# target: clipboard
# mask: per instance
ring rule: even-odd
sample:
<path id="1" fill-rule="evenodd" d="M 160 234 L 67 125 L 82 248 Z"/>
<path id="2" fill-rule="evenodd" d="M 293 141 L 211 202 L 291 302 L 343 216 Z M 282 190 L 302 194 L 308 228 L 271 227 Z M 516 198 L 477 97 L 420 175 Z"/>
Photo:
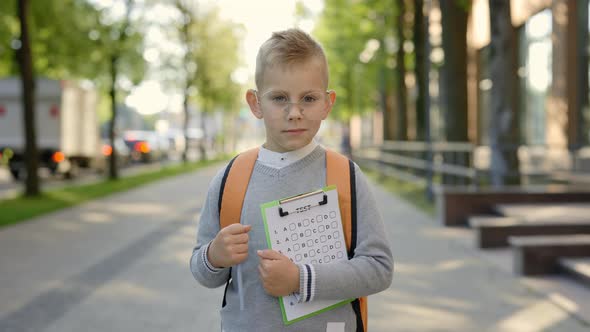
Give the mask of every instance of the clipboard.
<path id="1" fill-rule="evenodd" d="M 288 257 L 296 264 L 326 264 L 348 259 L 340 213 L 336 186 L 332 185 L 313 191 L 261 204 L 261 210 L 264 224 L 268 247 Z M 294 323 L 349 303 L 355 299 L 335 300 L 321 300 L 309 302 L 298 303 L 296 296 L 292 294 L 288 296 L 278 298 L 281 309 L 284 324 L 289 325 Z"/>

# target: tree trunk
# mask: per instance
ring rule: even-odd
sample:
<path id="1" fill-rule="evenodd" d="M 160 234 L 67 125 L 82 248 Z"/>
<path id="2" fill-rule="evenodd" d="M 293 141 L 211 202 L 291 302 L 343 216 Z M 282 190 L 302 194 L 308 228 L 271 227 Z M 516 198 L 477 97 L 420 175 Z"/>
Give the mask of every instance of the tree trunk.
<path id="1" fill-rule="evenodd" d="M 344 155 L 351 159 L 352 157 L 351 137 L 350 120 L 346 120 L 341 122 L 341 136 L 342 134 L 340 145 L 340 152 Z"/>
<path id="2" fill-rule="evenodd" d="M 589 56 L 588 52 L 589 42 L 589 33 L 588 0 L 579 0 L 575 3 L 578 7 L 577 14 L 577 55 L 578 59 L 577 80 L 578 91 L 577 95 L 578 115 L 578 122 L 576 148 L 580 148 L 590 142 L 587 134 L 590 130 L 588 116 L 590 116 L 589 93 L 589 81 L 588 76 L 589 68 Z"/>
<path id="3" fill-rule="evenodd" d="M 442 77 L 443 92 L 442 97 L 445 134 L 446 140 L 450 142 L 468 142 L 467 75 L 467 25 L 468 13 L 466 9 L 461 7 L 459 1 L 440 1 L 442 28 L 442 44 L 444 52 L 444 64 L 441 71 Z M 446 162 L 450 161 L 455 164 L 467 167 L 469 163 L 468 156 L 461 152 L 455 152 L 444 157 Z M 446 175 L 443 179 L 444 184 L 455 183 Z M 446 160 L 446 158 L 452 158 L 457 160 Z"/>
<path id="4" fill-rule="evenodd" d="M 379 96 L 380 105 L 383 116 L 383 136 L 385 140 L 391 140 L 395 139 L 394 133 L 395 131 L 393 112 L 393 108 L 389 102 L 389 91 L 387 81 L 387 66 L 386 68 L 387 54 L 385 48 L 385 38 L 381 38 L 380 43 L 381 47 L 379 49 L 379 57 L 381 69 L 378 74 Z M 380 23 L 380 30 L 383 30 L 384 26 L 384 18 L 381 18 Z"/>
<path id="5" fill-rule="evenodd" d="M 361 112 L 356 103 L 357 99 L 358 100 L 356 95 L 358 92 L 356 89 L 360 80 L 355 81 L 354 66 L 350 65 L 348 70 L 344 84 L 346 90 L 350 92 L 347 98 L 347 106 L 350 111 L 354 114 L 354 109 L 357 108 L 357 112 Z M 351 137 L 350 118 L 341 121 L 341 125 L 342 131 L 340 143 L 341 153 L 345 155 L 350 158 L 352 158 L 352 147 L 350 137 Z"/>
<path id="6" fill-rule="evenodd" d="M 443 97 L 444 109 L 445 133 L 448 141 L 455 141 L 466 142 L 468 139 L 467 116 L 467 44 L 466 40 L 467 26 L 467 11 L 459 6 L 458 1 L 440 1 L 441 17 L 443 30 L 442 35 L 442 42 L 444 53 L 444 64 L 442 70 L 442 74 L 443 78 L 442 83 L 445 87 L 445 94 Z"/>
<path id="7" fill-rule="evenodd" d="M 415 55 L 415 68 L 416 84 L 418 91 L 415 103 L 416 107 L 415 112 L 417 141 L 424 141 L 426 136 L 425 128 L 426 118 L 425 99 L 430 97 L 425 94 L 427 90 L 426 84 L 428 84 L 428 74 L 424 65 L 426 56 L 425 51 L 425 40 L 428 35 L 428 31 L 425 31 L 423 8 L 423 0 L 416 0 L 414 3 L 414 27 L 413 36 Z"/>
<path id="8" fill-rule="evenodd" d="M 200 123 L 203 137 L 200 141 L 199 148 L 200 152 L 200 156 L 199 160 L 202 161 L 206 161 L 207 159 L 207 141 L 206 122 L 205 124 L 206 118 L 206 113 L 207 113 L 205 109 L 201 109 L 200 116 L 201 116 Z M 205 105 L 206 103 L 207 102 L 202 103 Z"/>
<path id="9" fill-rule="evenodd" d="M 379 95 L 379 99 L 381 111 L 383 115 L 383 135 L 385 140 L 390 140 L 394 139 L 392 127 L 392 110 L 388 103 L 387 99 L 388 99 L 386 83 L 385 82 L 385 72 L 383 67 L 378 73 Z"/>
<path id="10" fill-rule="evenodd" d="M 29 38 L 28 19 L 28 14 L 29 4 L 27 0 L 18 0 L 18 14 L 20 22 L 21 36 L 20 35 L 21 47 L 17 51 L 17 55 L 20 68 L 22 85 L 22 99 L 24 110 L 25 143 L 26 167 L 27 173 L 25 187 L 25 195 L 29 197 L 36 196 L 40 194 L 38 171 L 38 151 L 36 139 L 35 124 L 35 86 L 32 61 L 32 56 Z"/>
<path id="11" fill-rule="evenodd" d="M 518 175 L 519 169 L 519 163 L 517 155 L 517 147 L 519 142 L 518 125 L 518 113 L 514 105 L 516 84 L 518 80 L 514 55 L 515 42 L 514 37 L 514 30 L 511 23 L 510 0 L 489 0 L 491 40 L 490 49 L 490 75 L 492 81 L 489 130 L 491 155 L 490 171 L 492 185 L 496 188 L 507 183 L 516 184 L 520 182 L 518 176 L 508 177 L 508 171 Z"/>
<path id="12" fill-rule="evenodd" d="M 111 180 L 115 180 L 119 178 L 118 165 L 117 161 L 118 157 L 115 141 L 116 134 L 117 107 L 116 96 L 116 85 L 118 74 L 118 64 L 121 53 L 120 49 L 123 47 L 127 37 L 126 31 L 130 25 L 130 15 L 132 10 L 133 2 L 132 0 L 126 0 L 126 17 L 124 23 L 119 32 L 118 47 L 111 56 L 110 62 L 111 78 L 110 96 L 111 102 L 111 120 L 109 124 L 109 138 L 112 151 L 109 160 L 109 177 Z"/>
<path id="13" fill-rule="evenodd" d="M 114 180 L 118 179 L 117 154 L 115 140 L 115 134 L 117 115 L 116 92 L 117 68 L 117 58 L 115 55 L 111 55 L 110 67 L 111 73 L 111 84 L 109 93 L 111 102 L 111 120 L 109 123 L 109 139 L 112 150 L 109 160 L 109 179 Z"/>
<path id="14" fill-rule="evenodd" d="M 188 129 L 190 121 L 190 114 L 188 104 L 188 83 L 185 87 L 184 92 L 183 103 L 184 117 L 183 130 L 185 138 L 185 144 L 184 149 L 182 155 L 182 159 L 184 163 L 188 162 L 188 153 L 190 146 L 190 138 L 188 134 Z"/>
<path id="15" fill-rule="evenodd" d="M 395 75 L 396 87 L 396 97 L 397 105 L 396 109 L 397 115 L 397 119 L 389 119 L 392 121 L 396 121 L 396 139 L 404 141 L 408 139 L 407 130 L 407 94 L 405 80 L 406 71 L 405 64 L 405 58 L 404 43 L 405 39 L 404 34 L 404 15 L 406 10 L 404 0 L 397 0 L 398 13 L 395 22 L 394 33 L 399 45 L 396 56 L 396 70 Z"/>
<path id="16" fill-rule="evenodd" d="M 186 50 L 184 57 L 184 68 L 186 68 L 185 76 L 183 101 L 184 119 L 183 127 L 185 139 L 185 146 L 182 155 L 182 159 L 184 163 L 188 163 L 188 155 L 190 147 L 190 136 L 188 133 L 191 117 L 189 106 L 189 90 L 193 79 L 196 74 L 190 69 L 191 67 L 190 59 L 192 55 L 192 50 L 190 46 L 190 35 L 189 28 L 193 22 L 193 15 L 187 6 L 188 5 L 179 0 L 175 2 L 176 8 L 180 11 L 183 17 L 183 22 L 180 28 L 180 35 L 181 33 L 183 43 L 185 44 Z"/>

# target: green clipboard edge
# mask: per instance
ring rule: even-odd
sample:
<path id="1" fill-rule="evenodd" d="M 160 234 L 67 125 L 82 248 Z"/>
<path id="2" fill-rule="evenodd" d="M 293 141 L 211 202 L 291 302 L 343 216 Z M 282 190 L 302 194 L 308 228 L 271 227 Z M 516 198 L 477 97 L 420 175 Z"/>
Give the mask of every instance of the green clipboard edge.
<path id="1" fill-rule="evenodd" d="M 354 301 L 354 298 L 345 300 L 342 301 L 330 306 L 311 313 L 307 315 L 294 319 L 290 321 L 287 319 L 282 297 L 279 297 L 278 299 L 281 310 L 283 321 L 285 325 L 290 325 L 292 324 L 333 309 Z M 264 203 L 260 205 L 262 217 L 263 219 L 268 248 L 272 249 L 272 243 L 270 237 L 266 216 L 265 210 L 279 205 L 279 201 L 299 196 L 300 195 L 296 195 Z M 335 185 L 331 185 L 322 188 L 323 191 L 328 191 L 337 189 Z"/>

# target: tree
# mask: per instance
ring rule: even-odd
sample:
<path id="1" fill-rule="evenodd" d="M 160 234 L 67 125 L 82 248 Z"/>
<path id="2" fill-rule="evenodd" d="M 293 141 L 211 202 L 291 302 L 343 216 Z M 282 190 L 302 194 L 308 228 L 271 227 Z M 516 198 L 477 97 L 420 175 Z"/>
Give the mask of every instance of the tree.
<path id="1" fill-rule="evenodd" d="M 425 108 L 428 96 L 426 93 L 428 90 L 427 84 L 429 84 L 429 73 L 425 71 L 427 70 L 424 63 L 429 60 L 428 54 L 426 54 L 426 47 L 425 43 L 428 42 L 428 31 L 425 30 L 424 5 L 423 0 L 418 0 L 414 2 L 414 28 L 413 35 L 415 54 L 415 68 L 416 84 L 418 91 L 415 104 L 416 113 L 416 126 L 417 140 L 421 141 L 426 139 L 427 134 L 425 131 L 430 129 L 425 127 L 426 121 L 426 117 L 430 115 L 426 113 L 430 111 Z"/>
<path id="2" fill-rule="evenodd" d="M 405 26 L 405 18 L 406 8 L 404 0 L 397 0 L 396 3 L 397 13 L 394 28 L 395 39 L 397 40 L 398 44 L 396 59 L 395 82 L 396 82 L 395 89 L 397 109 L 397 128 L 395 136 L 396 140 L 407 140 L 407 89 L 405 81 L 406 73 L 406 54 L 404 48 L 404 44 L 406 39 L 404 34 Z"/>
<path id="3" fill-rule="evenodd" d="M 84 19 L 93 14 L 94 9 L 85 2 L 70 0 L 49 0 L 34 3 L 5 1 L 0 2 L 0 76 L 7 76 L 20 74 L 23 79 L 23 95 L 26 99 L 24 103 L 26 153 L 27 157 L 27 179 L 25 183 L 27 195 L 37 195 L 39 191 L 39 183 L 37 173 L 38 165 L 36 143 L 34 104 L 35 83 L 33 77 L 37 75 L 57 79 L 64 79 L 81 76 L 84 68 L 88 69 L 92 67 L 88 62 L 90 47 L 89 31 L 88 26 L 84 24 Z"/>
<path id="4" fill-rule="evenodd" d="M 232 73 L 240 66 L 239 42 L 240 27 L 229 22 L 222 20 L 219 15 L 218 7 L 203 9 L 192 27 L 192 34 L 198 42 L 192 55 L 198 71 L 197 75 L 193 78 L 197 92 L 196 101 L 200 105 L 201 117 L 200 121 L 202 132 L 206 134 L 206 127 L 205 116 L 216 109 L 224 109 L 226 114 L 232 110 L 237 109 L 240 87 L 232 78 Z M 201 159 L 206 160 L 207 156 L 203 140 L 200 145 Z"/>
<path id="5" fill-rule="evenodd" d="M 92 76 L 94 66 L 89 60 L 94 49 L 91 31 L 95 30 L 94 17 L 97 13 L 96 9 L 85 1 L 67 0 L 48 0 L 46 1 L 36 1 L 29 6 L 28 13 L 28 22 L 31 32 L 29 36 L 31 45 L 33 70 L 37 75 L 55 79 L 88 78 Z M 0 76 L 16 75 L 18 71 L 16 59 L 12 50 L 18 42 L 19 26 L 15 8 L 12 1 L 1 1 L 0 6 Z"/>
<path id="6" fill-rule="evenodd" d="M 578 108 L 577 112 L 579 121 L 576 131 L 577 135 L 574 147 L 578 148 L 589 143 L 589 138 L 587 134 L 590 130 L 589 75 L 588 76 L 589 68 L 589 21 L 588 12 L 589 0 L 580 0 L 575 2 L 578 7 L 576 20 L 577 26 L 576 39 L 578 61 L 577 80 L 578 91 L 576 92 L 577 98 L 576 104 Z"/>
<path id="7" fill-rule="evenodd" d="M 115 141 L 117 126 L 117 98 L 121 79 L 125 79 L 133 83 L 137 83 L 143 78 L 145 71 L 145 62 L 143 58 L 143 37 L 138 28 L 139 22 L 133 22 L 131 17 L 135 2 L 131 0 L 125 0 L 125 16 L 116 18 L 107 8 L 102 8 L 93 18 L 96 29 L 92 31 L 95 47 L 91 58 L 96 69 L 95 79 L 102 86 L 108 87 L 108 93 L 111 103 L 111 117 L 109 121 L 108 132 L 109 139 L 112 150 L 109 160 L 109 166 L 108 177 L 113 180 L 118 178 L 117 155 Z"/>
<path id="8" fill-rule="evenodd" d="M 198 40 L 191 35 L 191 27 L 195 24 L 198 7 L 198 2 L 192 1 L 175 0 L 174 5 L 180 13 L 181 18 L 180 23 L 177 27 L 180 36 L 180 40 L 185 49 L 182 64 L 184 75 L 182 90 L 183 92 L 183 101 L 184 123 L 183 127 L 186 143 L 182 154 L 182 158 L 185 163 L 188 161 L 189 137 L 188 132 L 190 120 L 190 111 L 189 106 L 190 92 L 191 88 L 194 84 L 194 80 L 196 76 L 197 67 L 194 61 L 193 54 Z M 201 153 L 201 158 L 206 153 L 202 142 L 200 145 Z"/>
<path id="9" fill-rule="evenodd" d="M 467 75 L 467 24 L 469 8 L 469 3 L 465 0 L 440 1 L 442 32 L 442 45 L 444 52 L 444 62 L 441 72 L 441 94 L 445 133 L 446 140 L 450 142 L 468 142 L 468 136 Z M 456 159 L 464 166 L 468 167 L 469 159 L 465 152 L 457 152 L 465 155 L 461 158 Z M 443 182 L 448 183 L 452 176 L 443 176 Z"/>
<path id="10" fill-rule="evenodd" d="M 117 76 L 123 76 L 136 83 L 144 74 L 144 62 L 142 56 L 142 37 L 128 19 L 113 19 L 107 8 L 99 9 L 87 1 L 67 0 L 48 0 L 46 1 L 36 1 L 29 11 L 30 31 L 35 32 L 30 35 L 33 71 L 39 75 L 55 79 L 64 80 L 84 78 L 89 79 L 101 87 L 109 86 L 108 90 L 113 102 L 113 119 L 116 119 L 115 96 L 116 87 L 112 83 L 117 81 Z M 16 73 L 15 59 L 7 51 L 14 47 L 18 31 L 17 18 L 10 14 L 9 2 L 3 1 L 0 5 L 0 75 L 11 75 Z M 111 157 L 109 173 L 110 178 L 117 178 L 115 157 Z M 112 156 L 116 156 L 116 151 L 113 150 Z M 113 120 L 111 127 L 115 126 Z M 129 4 L 133 1 L 127 0 Z"/>
<path id="11" fill-rule="evenodd" d="M 492 185 L 497 187 L 505 184 L 507 180 L 514 184 L 519 182 L 518 177 L 506 178 L 510 170 L 518 172 L 519 168 L 516 148 L 519 136 L 518 127 L 518 114 L 515 105 L 515 82 L 517 82 L 516 67 L 514 56 L 515 44 L 513 27 L 511 23 L 510 0 L 489 0 L 491 37 L 490 52 L 490 74 L 492 82 L 489 130 L 491 154 L 491 179 Z"/>
<path id="12" fill-rule="evenodd" d="M 465 1 L 458 0 L 440 1 L 442 26 L 442 44 L 444 52 L 444 63 L 442 67 L 442 84 L 444 87 L 442 98 L 444 113 L 446 140 L 453 142 L 464 142 L 468 140 L 467 129 L 467 27 L 468 5 Z"/>
<path id="13" fill-rule="evenodd" d="M 22 98 L 24 113 L 24 120 L 26 141 L 25 152 L 27 157 L 26 162 L 27 175 L 25 192 L 26 196 L 38 196 L 40 192 L 39 187 L 39 180 L 37 172 L 38 166 L 38 153 L 36 141 L 35 124 L 35 94 L 34 77 L 31 50 L 29 36 L 29 27 L 28 20 L 29 4 L 27 0 L 18 0 L 18 14 L 20 25 L 20 46 L 17 50 L 17 55 L 22 83 Z"/>
<path id="14" fill-rule="evenodd" d="M 170 54 L 166 63 L 162 64 L 160 70 L 168 73 L 168 85 L 180 90 L 183 96 L 184 128 L 186 142 L 189 141 L 189 125 L 191 121 L 190 105 L 198 105 L 200 112 L 200 121 L 203 137 L 207 137 L 206 119 L 207 115 L 216 110 L 223 110 L 224 114 L 238 109 L 241 86 L 232 80 L 232 75 L 242 63 L 239 52 L 240 26 L 221 19 L 218 8 L 212 4 L 200 4 L 195 0 L 169 0 L 168 5 L 176 9 L 179 19 L 169 24 L 166 30 L 170 37 L 180 44 L 183 49 L 182 54 Z M 199 143 L 200 157 L 201 161 L 207 159 L 206 142 L 203 138 Z M 188 143 L 183 153 L 183 160 L 187 162 Z"/>
<path id="15" fill-rule="evenodd" d="M 388 13 L 383 12 L 388 8 L 385 2 L 376 0 L 365 2 L 346 0 L 327 0 L 317 25 L 313 33 L 323 45 L 328 60 L 330 75 L 330 88 L 338 92 L 337 106 L 332 114 L 334 119 L 341 121 L 344 133 L 350 133 L 349 120 L 353 114 L 360 114 L 368 110 L 372 110 L 380 99 L 379 92 L 379 71 L 383 71 L 383 63 L 390 62 L 388 57 L 377 53 L 380 49 L 384 47 L 383 42 L 386 38 L 385 31 L 379 29 L 379 22 L 386 22 Z M 347 143 L 346 136 L 342 142 Z M 349 146 L 342 149 L 349 149 Z"/>

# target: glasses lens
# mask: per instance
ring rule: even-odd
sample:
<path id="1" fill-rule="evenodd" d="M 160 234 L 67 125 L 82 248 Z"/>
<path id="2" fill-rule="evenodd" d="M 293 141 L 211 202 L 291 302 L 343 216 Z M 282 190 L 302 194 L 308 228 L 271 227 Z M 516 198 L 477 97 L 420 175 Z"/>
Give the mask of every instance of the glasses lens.
<path id="1" fill-rule="evenodd" d="M 290 111 L 292 107 L 297 107 L 307 119 L 314 120 L 322 119 L 328 105 L 328 94 L 325 92 L 311 92 L 305 95 L 297 102 L 291 102 L 286 94 L 281 92 L 276 92 L 270 91 L 263 95 L 260 100 L 261 106 L 274 116 L 280 117 L 281 116 L 286 116 L 288 110 Z"/>

